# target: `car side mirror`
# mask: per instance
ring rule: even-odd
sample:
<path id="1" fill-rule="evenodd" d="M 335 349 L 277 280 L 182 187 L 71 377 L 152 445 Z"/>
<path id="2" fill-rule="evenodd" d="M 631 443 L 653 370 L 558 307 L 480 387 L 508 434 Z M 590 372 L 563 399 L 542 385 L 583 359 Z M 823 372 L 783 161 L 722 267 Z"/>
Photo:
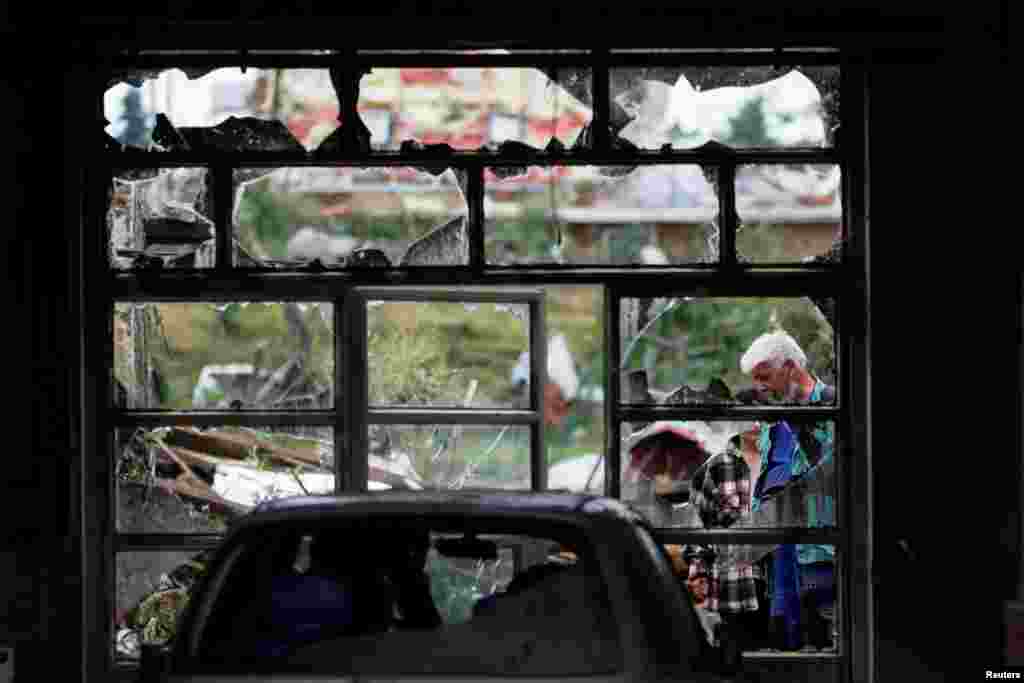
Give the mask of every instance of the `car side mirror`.
<path id="1" fill-rule="evenodd" d="M 171 649 L 170 645 L 165 643 L 142 643 L 141 649 L 140 673 L 137 680 L 141 683 L 161 683 L 167 680 L 170 671 Z"/>

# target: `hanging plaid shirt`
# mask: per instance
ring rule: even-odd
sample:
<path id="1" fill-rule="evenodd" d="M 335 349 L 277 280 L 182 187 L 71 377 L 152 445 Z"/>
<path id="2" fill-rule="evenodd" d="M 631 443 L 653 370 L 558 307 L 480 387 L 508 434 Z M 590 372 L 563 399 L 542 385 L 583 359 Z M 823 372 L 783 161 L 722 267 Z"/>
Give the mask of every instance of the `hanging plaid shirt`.
<path id="1" fill-rule="evenodd" d="M 707 600 L 703 606 L 710 611 L 724 613 L 756 611 L 758 607 L 756 581 L 762 574 L 753 559 L 758 550 L 751 546 L 717 545 L 686 546 L 683 557 L 688 563 L 690 582 L 704 582 Z M 741 455 L 739 438 L 734 438 L 722 453 L 712 456 L 695 473 L 691 493 L 691 502 L 696 508 L 705 528 L 723 528 L 732 526 L 749 517 L 751 500 L 750 468 Z"/>

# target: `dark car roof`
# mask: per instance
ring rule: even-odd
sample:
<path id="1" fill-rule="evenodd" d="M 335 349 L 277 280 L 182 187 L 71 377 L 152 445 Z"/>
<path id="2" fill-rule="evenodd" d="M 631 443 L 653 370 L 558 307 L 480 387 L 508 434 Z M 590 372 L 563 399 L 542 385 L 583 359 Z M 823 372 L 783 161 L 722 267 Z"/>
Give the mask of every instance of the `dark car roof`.
<path id="1" fill-rule="evenodd" d="M 469 517 L 541 518 L 580 522 L 609 518 L 636 524 L 643 519 L 639 514 L 618 500 L 590 495 L 548 493 L 475 491 L 386 491 L 333 496 L 300 496 L 266 502 L 238 521 L 235 528 L 240 529 L 283 521 L 394 515 L 448 517 L 452 516 Z"/>

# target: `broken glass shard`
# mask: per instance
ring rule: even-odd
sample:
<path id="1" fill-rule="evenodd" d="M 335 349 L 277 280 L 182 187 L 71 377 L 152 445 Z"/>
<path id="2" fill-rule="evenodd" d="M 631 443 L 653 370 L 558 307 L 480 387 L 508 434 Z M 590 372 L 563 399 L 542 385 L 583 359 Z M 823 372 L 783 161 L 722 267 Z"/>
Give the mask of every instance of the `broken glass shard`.
<path id="1" fill-rule="evenodd" d="M 214 235 L 211 201 L 207 188 L 205 168 L 182 167 L 124 171 L 115 169 L 107 219 L 108 240 L 112 267 L 119 269 L 138 267 L 202 268 L 211 266 Z"/>
<path id="2" fill-rule="evenodd" d="M 712 139 L 731 147 L 824 147 L 833 145 L 832 132 L 839 124 L 839 66 L 805 66 L 780 69 L 770 66 L 724 67 L 693 67 L 682 65 L 677 67 L 616 68 L 611 71 L 611 122 L 618 135 L 643 149 L 659 149 L 667 144 L 677 149 L 693 149 Z"/>
<path id="3" fill-rule="evenodd" d="M 216 151 L 220 152 L 249 151 L 305 152 L 303 148 L 281 121 L 260 120 L 252 117 L 238 118 L 231 116 L 216 126 L 206 128 L 198 127 L 184 127 L 178 130 L 191 148 L 200 151 Z"/>
<path id="4" fill-rule="evenodd" d="M 715 188 L 707 183 L 698 165 L 660 166 L 641 166 L 620 177 L 599 166 L 575 166 L 531 167 L 516 177 L 503 178 L 498 168 L 485 168 L 485 246 L 487 262 L 496 265 L 567 263 L 583 265 L 665 265 L 703 263 L 716 259 L 718 202 Z"/>
<path id="5" fill-rule="evenodd" d="M 842 240 L 842 208 L 840 167 L 836 165 L 789 164 L 785 165 L 752 165 L 738 168 L 736 174 L 736 204 L 739 217 L 739 227 L 736 239 L 738 260 L 756 263 L 799 263 L 827 255 L 840 256 L 834 246 Z"/>
<path id="6" fill-rule="evenodd" d="M 469 262 L 463 218 L 468 210 L 455 173 L 449 168 L 438 174 L 409 167 L 354 168 L 348 167 L 285 167 L 267 173 L 267 169 L 240 169 L 237 175 L 233 217 L 234 235 L 240 249 L 257 263 L 277 267 L 301 267 L 317 259 L 326 267 L 383 265 L 383 260 L 362 258 L 350 263 L 346 258 L 359 250 L 379 250 L 388 264 L 417 265 L 464 265 Z"/>

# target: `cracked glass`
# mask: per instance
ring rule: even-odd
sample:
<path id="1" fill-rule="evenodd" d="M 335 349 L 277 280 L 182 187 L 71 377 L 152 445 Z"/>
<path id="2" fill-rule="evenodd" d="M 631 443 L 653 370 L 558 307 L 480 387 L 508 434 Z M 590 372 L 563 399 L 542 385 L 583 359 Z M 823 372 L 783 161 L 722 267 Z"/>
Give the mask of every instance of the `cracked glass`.
<path id="1" fill-rule="evenodd" d="M 718 256 L 718 201 L 716 188 L 699 165 L 642 165 L 631 167 L 595 166 L 566 166 L 515 168 L 492 167 L 485 169 L 485 250 L 487 262 L 494 265 L 554 264 L 593 265 L 674 265 L 717 262 Z"/>
<path id="2" fill-rule="evenodd" d="M 412 490 L 450 490 L 473 489 L 530 490 L 530 429 L 526 426 L 502 425 L 429 424 L 370 425 L 368 457 L 371 478 L 384 476 L 377 471 L 385 466 L 393 471 L 394 487 Z"/>

